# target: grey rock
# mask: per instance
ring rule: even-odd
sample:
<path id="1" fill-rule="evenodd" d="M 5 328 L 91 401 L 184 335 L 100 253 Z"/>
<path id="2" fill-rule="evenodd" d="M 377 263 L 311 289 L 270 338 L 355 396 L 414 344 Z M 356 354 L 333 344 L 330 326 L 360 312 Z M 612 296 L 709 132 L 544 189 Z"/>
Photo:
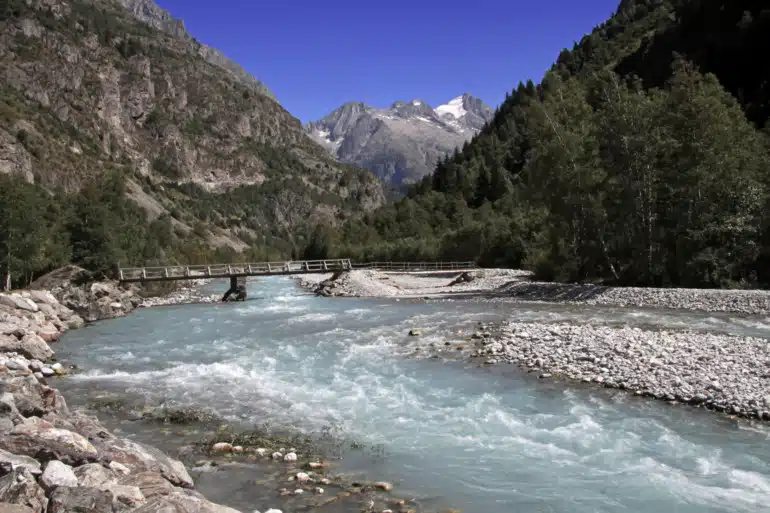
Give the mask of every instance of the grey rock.
<path id="1" fill-rule="evenodd" d="M 155 497 L 147 502 L 144 506 L 133 511 L 137 513 L 156 513 L 160 512 L 187 513 L 241 513 L 228 507 L 212 503 L 199 497 L 189 495 L 185 493 L 175 492 L 168 495 Z"/>
<path id="2" fill-rule="evenodd" d="M 41 512 L 46 511 L 46 506 L 48 503 L 44 490 L 38 485 L 33 475 L 25 468 L 20 468 L 0 478 L 0 502 L 13 504 L 30 507 L 36 512 Z"/>
<path id="3" fill-rule="evenodd" d="M 124 465 L 134 472 L 142 472 L 147 471 L 156 472 L 175 485 L 192 489 L 193 481 L 182 463 L 169 457 L 157 449 L 134 441 L 123 439 L 116 439 L 104 445 L 104 457 L 110 461 L 115 461 Z"/>
<path id="4" fill-rule="evenodd" d="M 99 456 L 96 448 L 85 438 L 79 434 L 71 431 L 55 427 L 50 423 L 35 417 L 22 424 L 17 425 L 10 433 L 0 439 L 0 448 L 13 453 L 38 458 L 43 454 L 47 455 L 47 459 L 57 459 L 69 464 L 78 464 L 96 460 Z"/>
<path id="5" fill-rule="evenodd" d="M 14 294 L 0 293 L 0 304 L 21 310 L 33 312 L 37 312 L 39 308 L 35 302 L 20 295 L 13 293 Z"/>
<path id="6" fill-rule="evenodd" d="M 119 485 L 134 486 L 140 489 L 143 495 L 148 499 L 160 496 L 168 495 L 177 490 L 171 483 L 158 473 L 149 471 L 134 473 L 121 477 L 118 481 Z"/>
<path id="7" fill-rule="evenodd" d="M 80 487 L 75 488 L 67 487 L 60 487 L 53 490 L 50 496 L 50 503 L 48 507 L 47 513 L 109 513 L 113 511 L 113 495 L 111 492 L 94 488 Z"/>
<path id="8" fill-rule="evenodd" d="M 41 465 L 37 460 L 28 456 L 14 454 L 4 450 L 0 449 L 0 472 L 4 475 L 13 471 L 24 468 L 33 475 L 37 476 L 42 474 Z"/>
<path id="9" fill-rule="evenodd" d="M 76 476 L 78 485 L 85 487 L 100 488 L 103 484 L 117 483 L 117 477 L 112 470 L 98 463 L 85 464 L 74 469 L 74 475 Z"/>
<path id="10" fill-rule="evenodd" d="M 0 335 L 0 352 L 13 352 L 21 354 L 27 358 L 42 360 L 47 360 L 53 356 L 54 352 L 46 342 L 35 333 L 27 333 L 23 338 L 19 339 L 13 336 L 4 335 Z"/>
<path id="11" fill-rule="evenodd" d="M 0 513 L 40 513 L 27 506 L 5 503 L 0 503 Z"/>

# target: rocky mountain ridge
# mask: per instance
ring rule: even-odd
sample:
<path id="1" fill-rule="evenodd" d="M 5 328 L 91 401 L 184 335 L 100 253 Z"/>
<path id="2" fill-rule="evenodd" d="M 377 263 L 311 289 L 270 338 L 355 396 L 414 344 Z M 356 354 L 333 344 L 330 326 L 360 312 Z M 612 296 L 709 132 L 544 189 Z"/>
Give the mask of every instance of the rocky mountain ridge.
<path id="1" fill-rule="evenodd" d="M 61 195 L 77 191 L 98 178 L 115 172 L 125 178 L 127 195 L 147 212 L 148 222 L 169 215 L 180 240 L 190 235 L 214 247 L 229 246 L 241 252 L 254 241 L 284 252 L 303 245 L 302 234 L 315 223 L 336 224 L 351 215 L 374 208 L 385 201 L 381 185 L 370 173 L 337 162 L 304 133 L 301 123 L 276 102 L 205 57 L 214 55 L 182 32 L 183 25 L 150 1 L 108 0 L 10 0 L 0 16 L 0 172 Z"/>
<path id="2" fill-rule="evenodd" d="M 261 93 L 278 102 L 278 100 L 265 84 L 243 69 L 240 65 L 228 58 L 220 51 L 214 48 L 196 41 L 187 31 L 183 20 L 176 18 L 167 11 L 158 6 L 153 0 L 118 0 L 124 7 L 140 20 L 178 39 L 196 42 L 198 46 L 198 52 L 204 60 L 228 71 L 243 84 L 251 86 Z"/>
<path id="3" fill-rule="evenodd" d="M 368 169 L 385 182 L 397 185 L 414 182 L 433 171 L 438 159 L 451 153 L 479 132 L 486 122 L 492 119 L 494 111 L 480 100 L 466 93 L 434 109 L 421 99 L 415 99 L 409 102 L 397 101 L 388 109 L 379 109 L 360 102 L 348 102 L 320 120 L 305 125 L 305 131 L 340 161 Z"/>

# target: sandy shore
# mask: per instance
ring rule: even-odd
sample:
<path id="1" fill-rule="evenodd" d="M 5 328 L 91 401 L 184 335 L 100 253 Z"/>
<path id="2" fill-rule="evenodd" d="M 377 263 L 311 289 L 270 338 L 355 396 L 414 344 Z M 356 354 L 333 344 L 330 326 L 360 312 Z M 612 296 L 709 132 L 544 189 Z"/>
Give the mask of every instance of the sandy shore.
<path id="1" fill-rule="evenodd" d="M 395 274 L 368 270 L 357 270 L 345 273 L 336 280 L 331 280 L 332 274 L 297 276 L 298 282 L 306 288 L 322 295 L 340 297 L 404 297 L 455 298 L 500 301 L 520 300 L 627 307 L 681 309 L 711 312 L 729 312 L 752 315 L 770 315 L 770 291 L 760 290 L 737 290 L 617 287 L 548 283 L 531 281 L 531 273 L 526 271 L 499 269 L 485 269 L 466 273 L 473 277 L 471 281 L 455 282 L 463 273 L 440 275 Z"/>

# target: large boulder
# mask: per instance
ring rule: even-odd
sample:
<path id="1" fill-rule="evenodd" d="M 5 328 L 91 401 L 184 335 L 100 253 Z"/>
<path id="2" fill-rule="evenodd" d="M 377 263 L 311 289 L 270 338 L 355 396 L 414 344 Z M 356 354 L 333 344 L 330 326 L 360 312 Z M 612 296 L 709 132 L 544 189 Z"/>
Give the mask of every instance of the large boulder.
<path id="1" fill-rule="evenodd" d="M 83 465 L 74 469 L 74 473 L 77 478 L 79 486 L 97 488 L 101 488 L 103 485 L 108 484 L 117 483 L 117 477 L 113 471 L 98 463 L 92 463 Z"/>
<path id="2" fill-rule="evenodd" d="M 192 488 L 194 483 L 184 466 L 180 461 L 172 459 L 157 449 L 134 441 L 123 439 L 114 439 L 108 443 L 100 444 L 105 461 L 115 461 L 124 465 L 130 469 L 132 473 L 148 471 L 158 473 L 173 484 L 187 488 Z"/>
<path id="3" fill-rule="evenodd" d="M 117 512 L 136 509 L 146 503 L 146 498 L 138 487 L 116 484 L 104 484 L 100 489 L 108 491 L 113 494 L 113 510 Z"/>
<path id="4" fill-rule="evenodd" d="M 65 463 L 75 465 L 97 460 L 99 455 L 95 447 L 84 437 L 71 431 L 54 427 L 51 423 L 35 417 L 22 424 L 17 425 L 10 433 L 0 439 L 0 448 L 16 454 L 34 457 L 39 460 L 52 460 L 57 459 Z"/>
<path id="5" fill-rule="evenodd" d="M 43 513 L 48 503 L 44 490 L 38 485 L 33 475 L 25 468 L 20 468 L 0 478 L 0 502 L 14 504 L 29 507 L 37 513 Z"/>
<path id="6" fill-rule="evenodd" d="M 145 497 L 149 499 L 159 496 L 164 496 L 175 492 L 178 488 L 174 487 L 171 483 L 158 473 L 146 471 L 144 472 L 132 473 L 119 479 L 118 483 L 123 485 L 132 486 L 139 488 Z"/>
<path id="7" fill-rule="evenodd" d="M 111 513 L 113 510 L 113 495 L 111 492 L 94 488 L 80 487 L 75 488 L 69 487 L 60 487 L 53 490 L 50 496 L 50 503 L 48 507 L 47 513 Z"/>
<path id="8" fill-rule="evenodd" d="M 39 308 L 35 302 L 29 299 L 25 298 L 18 294 L 14 294 L 0 293 L 0 304 L 1 304 L 20 310 L 32 312 L 38 312 Z"/>
<path id="9" fill-rule="evenodd" d="M 18 376 L 5 379 L 3 386 L 6 391 L 13 394 L 15 404 L 21 414 L 26 417 L 41 417 L 48 413 L 57 413 L 65 415 L 69 412 L 63 397 L 59 391 L 50 387 L 43 385 L 32 375 Z"/>
<path id="10" fill-rule="evenodd" d="M 28 456 L 14 454 L 0 449 L 0 475 L 6 475 L 20 469 L 25 469 L 33 475 L 42 475 L 41 464 L 36 460 Z"/>
<path id="11" fill-rule="evenodd" d="M 21 338 L 11 335 L 0 335 L 0 352 L 15 352 L 21 354 L 27 358 L 44 361 L 49 359 L 54 355 L 54 351 L 50 347 L 41 337 L 34 333 L 27 333 Z"/>
<path id="12" fill-rule="evenodd" d="M 55 307 L 59 306 L 59 302 L 49 291 L 43 290 L 36 290 L 28 290 L 26 291 L 32 300 L 36 302 L 40 307 L 43 304 L 50 306 Z"/>
<path id="13" fill-rule="evenodd" d="M 45 488 L 43 489 L 50 491 L 57 487 L 63 486 L 66 487 L 78 487 L 78 479 L 71 467 L 57 460 L 52 460 L 47 464 L 39 483 Z"/>
<path id="14" fill-rule="evenodd" d="M 191 495 L 183 492 L 177 492 L 163 496 L 158 496 L 150 500 L 142 507 L 136 510 L 135 513 L 241 513 L 237 510 L 210 502 L 205 499 L 195 495 Z"/>

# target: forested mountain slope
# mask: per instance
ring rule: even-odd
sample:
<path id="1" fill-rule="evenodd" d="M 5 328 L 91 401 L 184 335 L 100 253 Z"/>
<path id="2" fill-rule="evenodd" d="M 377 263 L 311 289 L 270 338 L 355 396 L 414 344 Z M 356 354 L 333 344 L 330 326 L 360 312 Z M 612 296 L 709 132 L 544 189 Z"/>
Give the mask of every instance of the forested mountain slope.
<path id="1" fill-rule="evenodd" d="M 325 244 L 335 252 L 366 258 L 438 258 L 477 259 L 482 264 L 532 267 L 542 278 L 566 280 L 595 280 L 629 284 L 720 286 L 768 284 L 770 245 L 768 197 L 769 161 L 767 123 L 769 67 L 756 64 L 756 56 L 767 53 L 770 12 L 760 1 L 675 0 L 624 0 L 612 18 L 597 28 L 570 51 L 564 51 L 540 84 L 519 84 L 498 109 L 492 122 L 464 149 L 440 164 L 432 175 L 411 190 L 410 197 L 349 225 L 338 240 L 330 233 Z"/>
<path id="2" fill-rule="evenodd" d="M 131 264 L 170 260 L 185 261 L 206 259 L 214 247 L 226 247 L 228 251 L 254 249 L 253 258 L 300 253 L 305 246 L 310 229 L 317 223 L 333 226 L 352 215 L 380 206 L 384 200 L 381 184 L 369 173 L 336 162 L 304 133 L 301 123 L 255 85 L 204 59 L 199 42 L 146 25 L 114 0 L 4 0 L 0 8 L 0 268 L 9 264 L 16 277 L 25 278 L 71 260 L 97 269 L 119 261 Z"/>

